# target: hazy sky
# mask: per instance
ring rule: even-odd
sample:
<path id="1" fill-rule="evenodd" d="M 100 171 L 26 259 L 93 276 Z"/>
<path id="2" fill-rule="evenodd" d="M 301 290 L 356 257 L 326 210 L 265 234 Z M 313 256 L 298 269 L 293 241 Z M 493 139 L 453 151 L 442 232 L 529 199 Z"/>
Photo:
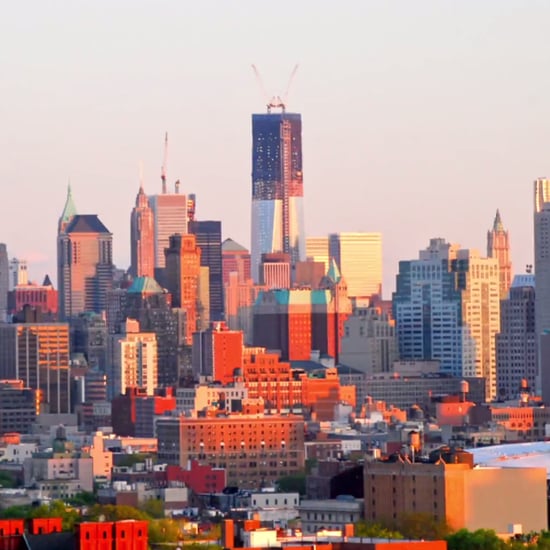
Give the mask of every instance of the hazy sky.
<path id="1" fill-rule="evenodd" d="M 114 235 L 115 261 L 122 268 L 129 264 L 129 217 L 139 185 L 139 162 L 143 161 L 146 192 L 159 192 L 164 131 L 169 133 L 168 181 L 181 180 L 183 192 L 197 193 L 199 219 L 222 219 L 224 235 L 249 246 L 251 135 L 250 113 L 263 111 L 264 101 L 250 67 L 253 62 L 261 69 L 267 90 L 281 93 L 294 64 L 301 64 L 289 97 L 289 109 L 303 115 L 305 213 L 308 236 L 350 230 L 383 232 L 386 296 L 393 287 L 398 260 L 413 258 L 433 235 L 483 250 L 497 206 L 511 235 L 514 271 L 532 262 L 532 180 L 550 173 L 550 2 L 533 0 L 381 1 L 158 1 L 37 1 L 4 3 L 0 23 L 0 241 L 7 242 L 9 254 L 29 259 L 32 277 L 40 280 L 46 271 L 55 276 L 56 223 L 64 203 L 69 177 L 79 213 L 97 213 Z"/>

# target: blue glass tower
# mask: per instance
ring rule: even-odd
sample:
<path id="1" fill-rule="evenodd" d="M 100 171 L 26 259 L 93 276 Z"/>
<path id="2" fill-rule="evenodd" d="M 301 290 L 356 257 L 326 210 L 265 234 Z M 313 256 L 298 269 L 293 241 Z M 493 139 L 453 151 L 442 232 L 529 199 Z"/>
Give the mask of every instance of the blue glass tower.
<path id="1" fill-rule="evenodd" d="M 252 209 L 251 232 L 251 269 L 254 280 L 259 281 L 259 267 L 262 253 L 282 252 L 290 255 L 292 264 L 305 259 L 305 241 L 303 211 L 303 182 L 302 161 L 301 114 L 287 113 L 283 109 L 280 113 L 252 114 L 252 132 L 253 136 L 252 155 Z"/>

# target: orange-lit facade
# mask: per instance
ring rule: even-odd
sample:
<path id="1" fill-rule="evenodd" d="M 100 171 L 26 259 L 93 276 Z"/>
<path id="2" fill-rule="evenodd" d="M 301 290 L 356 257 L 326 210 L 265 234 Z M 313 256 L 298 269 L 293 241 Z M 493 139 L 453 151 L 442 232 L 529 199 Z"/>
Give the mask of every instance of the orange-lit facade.
<path id="1" fill-rule="evenodd" d="M 192 234 L 182 235 L 176 234 L 170 236 L 169 246 L 165 251 L 166 260 L 165 277 L 167 286 L 172 295 L 172 306 L 183 309 L 186 313 L 187 318 L 186 331 L 186 340 L 189 345 L 192 341 L 192 334 L 197 330 L 198 324 L 199 279 L 201 272 L 201 251 L 196 242 L 196 237 Z"/>
<path id="2" fill-rule="evenodd" d="M 212 416 L 201 418 L 180 417 L 159 419 L 157 423 L 159 446 L 159 460 L 176 461 L 183 467 L 191 460 L 196 460 L 203 464 L 226 469 L 228 485 L 235 485 L 247 489 L 254 489 L 264 486 L 269 486 L 284 476 L 298 473 L 304 466 L 304 418 L 296 415 L 268 415 L 258 414 L 232 414 L 228 416 Z"/>
<path id="3" fill-rule="evenodd" d="M 41 323 L 31 324 L 23 323 L 19 324 L 0 326 L 0 378 L 22 380 L 26 387 L 36 390 L 40 398 L 40 413 L 71 413 L 69 358 L 69 326 L 65 323 Z"/>
<path id="4" fill-rule="evenodd" d="M 13 293 L 13 313 L 19 312 L 23 310 L 24 306 L 29 306 L 39 311 L 45 316 L 55 320 L 57 315 L 58 305 L 58 294 L 51 284 L 38 285 L 34 284 L 19 285 L 14 288 Z"/>

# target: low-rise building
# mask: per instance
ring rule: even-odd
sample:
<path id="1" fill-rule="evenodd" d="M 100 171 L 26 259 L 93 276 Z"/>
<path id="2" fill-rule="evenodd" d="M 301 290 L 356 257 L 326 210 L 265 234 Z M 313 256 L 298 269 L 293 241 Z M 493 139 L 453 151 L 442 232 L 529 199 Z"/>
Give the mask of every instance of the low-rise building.
<path id="1" fill-rule="evenodd" d="M 364 512 L 364 501 L 361 499 L 356 499 L 352 497 L 343 496 L 335 499 L 325 500 L 305 500 L 300 503 L 299 511 L 303 533 L 307 534 L 316 533 L 322 530 L 338 530 L 343 531 L 347 525 L 356 523 L 363 518 Z"/>

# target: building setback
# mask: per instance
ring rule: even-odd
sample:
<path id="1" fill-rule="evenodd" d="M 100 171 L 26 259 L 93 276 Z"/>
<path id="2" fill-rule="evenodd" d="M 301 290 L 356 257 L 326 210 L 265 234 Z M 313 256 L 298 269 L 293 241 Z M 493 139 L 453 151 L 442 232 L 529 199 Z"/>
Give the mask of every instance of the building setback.
<path id="1" fill-rule="evenodd" d="M 154 277 L 155 259 L 155 230 L 153 210 L 149 207 L 149 201 L 141 185 L 131 215 L 131 227 L 130 231 L 131 239 L 131 259 L 130 274 L 134 277 Z"/>

